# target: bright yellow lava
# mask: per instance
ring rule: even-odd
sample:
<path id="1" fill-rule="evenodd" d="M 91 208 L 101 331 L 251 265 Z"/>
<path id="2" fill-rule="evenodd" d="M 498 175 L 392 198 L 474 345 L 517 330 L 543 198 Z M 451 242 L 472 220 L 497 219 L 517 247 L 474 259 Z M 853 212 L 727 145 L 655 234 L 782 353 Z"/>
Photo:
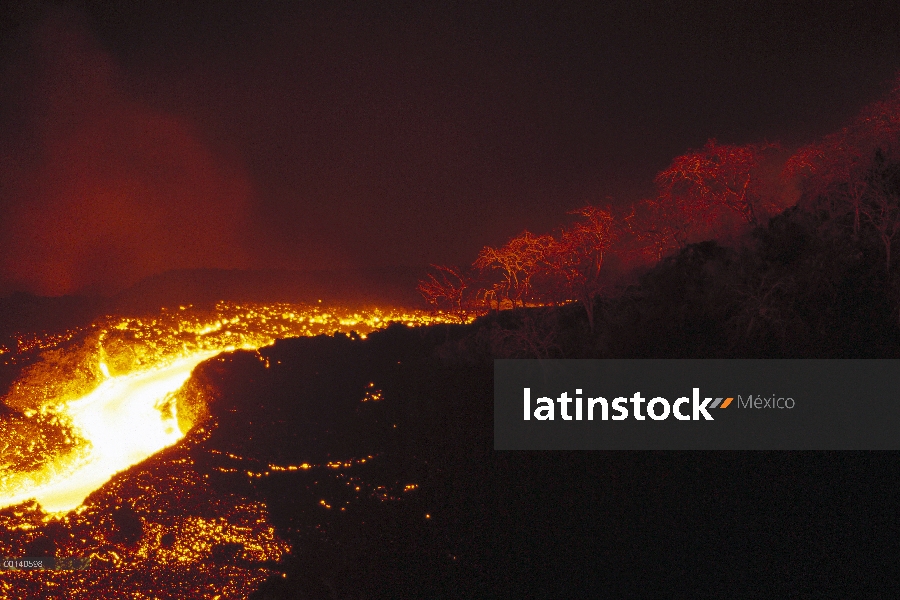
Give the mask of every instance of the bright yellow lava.
<path id="1" fill-rule="evenodd" d="M 212 311 L 194 311 L 188 306 L 178 311 L 162 311 L 156 318 L 105 318 L 84 334 L 98 341 L 94 364 L 99 382 L 83 395 L 70 399 L 51 398 L 43 400 L 33 410 L 23 411 L 28 418 L 50 414 L 69 429 L 76 442 L 74 450 L 49 457 L 38 469 L 25 458 L 34 453 L 35 440 L 24 435 L 17 449 L 7 442 L 0 463 L 0 508 L 35 499 L 46 512 L 64 513 L 79 507 L 88 495 L 117 474 L 182 439 L 172 395 L 184 384 L 197 364 L 225 350 L 258 348 L 280 337 L 356 331 L 363 336 L 394 321 L 413 326 L 456 319 L 417 311 L 353 310 L 295 305 L 238 305 L 221 303 Z M 39 338 L 28 349 L 66 349 L 70 339 L 78 338 L 77 332 L 60 336 Z M 33 467 L 16 469 L 18 463 Z"/>
<path id="2" fill-rule="evenodd" d="M 216 352 L 207 351 L 196 353 L 161 368 L 110 378 L 89 394 L 67 404 L 65 411 L 76 430 L 91 445 L 87 460 L 63 480 L 49 482 L 31 493 L 48 512 L 68 511 L 80 505 L 89 493 L 107 481 L 111 475 L 145 459 L 161 449 L 170 446 L 183 437 L 184 433 L 179 430 L 174 402 L 163 408 L 159 403 L 182 386 L 198 363 L 212 356 Z"/>
<path id="3" fill-rule="evenodd" d="M 195 366 L 217 353 L 213 351 L 200 351 L 163 366 L 109 378 L 85 396 L 65 403 L 59 413 L 68 418 L 75 433 L 83 440 L 83 452 L 59 473 L 37 484 L 32 478 L 24 478 L 16 489 L 5 489 L 0 497 L 0 506 L 8 506 L 34 499 L 49 513 L 67 512 L 79 506 L 90 493 L 105 483 L 115 474 L 173 444 L 185 436 L 178 426 L 174 402 L 163 404 L 167 397 L 182 386 Z"/>

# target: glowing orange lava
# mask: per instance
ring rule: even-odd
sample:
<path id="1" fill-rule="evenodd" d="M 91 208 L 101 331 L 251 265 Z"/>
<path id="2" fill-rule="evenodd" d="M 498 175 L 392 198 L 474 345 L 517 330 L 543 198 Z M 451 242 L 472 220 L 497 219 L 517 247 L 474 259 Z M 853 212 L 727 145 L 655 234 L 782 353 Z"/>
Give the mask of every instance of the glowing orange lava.
<path id="1" fill-rule="evenodd" d="M 152 318 L 107 318 L 82 334 L 89 344 L 96 340 L 95 351 L 90 359 L 97 378 L 78 394 L 65 398 L 35 398 L 34 407 L 23 412 L 29 418 L 50 415 L 69 430 L 75 447 L 48 459 L 38 468 L 22 468 L 15 457 L 27 455 L 35 441 L 22 441 L 30 448 L 5 448 L 6 473 L 0 477 L 0 508 L 35 499 L 46 512 L 64 513 L 79 507 L 90 493 L 100 487 L 117 473 L 178 442 L 186 433 L 179 429 L 174 396 L 199 363 L 223 351 L 260 348 L 278 338 L 355 331 L 362 336 L 394 321 L 410 326 L 445 321 L 443 317 L 417 311 L 357 310 L 290 305 L 237 305 L 221 303 L 212 311 L 199 311 L 186 306 L 177 311 L 164 311 Z M 61 348 L 77 335 L 59 337 Z"/>
<path id="2" fill-rule="evenodd" d="M 181 439 L 185 433 L 179 430 L 173 402 L 168 406 L 160 405 L 166 398 L 180 388 L 198 363 L 216 353 L 209 351 L 201 351 L 163 366 L 107 379 L 96 389 L 82 397 L 66 403 L 60 413 L 69 418 L 74 431 L 84 442 L 85 454 L 77 458 L 62 473 L 43 482 L 20 485 L 17 489 L 5 490 L 0 505 L 16 504 L 34 498 L 47 512 L 66 512 L 79 506 L 89 494 L 110 479 L 112 475 L 133 465 Z"/>

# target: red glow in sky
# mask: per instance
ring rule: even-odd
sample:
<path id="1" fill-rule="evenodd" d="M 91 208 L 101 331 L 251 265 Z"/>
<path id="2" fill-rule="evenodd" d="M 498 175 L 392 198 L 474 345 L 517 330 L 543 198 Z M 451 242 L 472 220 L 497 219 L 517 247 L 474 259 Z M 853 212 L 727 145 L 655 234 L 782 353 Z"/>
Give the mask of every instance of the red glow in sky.
<path id="1" fill-rule="evenodd" d="M 464 264 L 484 245 L 497 246 L 522 231 L 549 231 L 566 223 L 566 212 L 587 204 L 631 205 L 653 191 L 653 178 L 677 157 L 713 138 L 728 146 L 780 141 L 788 151 L 833 131 L 883 94 L 900 65 L 900 8 L 896 3 L 796 5 L 756 4 L 725 8 L 604 2 L 578 7 L 564 3 L 417 7 L 386 3 L 354 7 L 324 2 L 309 6 L 287 3 L 258 8 L 224 0 L 216 3 L 11 6 L 0 9 L 0 246 L 0 295 L 19 289 L 45 294 L 84 292 L 113 293 L 144 277 L 170 269 L 196 267 L 321 269 Z"/>

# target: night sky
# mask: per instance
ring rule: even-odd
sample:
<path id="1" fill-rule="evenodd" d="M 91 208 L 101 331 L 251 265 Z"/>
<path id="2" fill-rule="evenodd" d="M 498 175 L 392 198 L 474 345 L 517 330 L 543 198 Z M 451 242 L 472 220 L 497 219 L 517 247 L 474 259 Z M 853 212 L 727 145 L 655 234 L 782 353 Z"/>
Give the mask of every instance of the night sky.
<path id="1" fill-rule="evenodd" d="M 740 2 L 689 6 L 684 2 L 498 3 L 295 3 L 197 2 L 32 4 L 5 2 L 0 16 L 0 295 L 18 289 L 44 294 L 111 293 L 166 269 L 192 267 L 330 269 L 470 263 L 483 244 L 499 245 L 524 229 L 546 233 L 566 220 L 565 212 L 589 202 L 624 205 L 651 193 L 653 176 L 678 155 L 714 137 L 727 144 L 778 140 L 790 148 L 835 130 L 866 104 L 885 94 L 900 65 L 900 3 Z"/>

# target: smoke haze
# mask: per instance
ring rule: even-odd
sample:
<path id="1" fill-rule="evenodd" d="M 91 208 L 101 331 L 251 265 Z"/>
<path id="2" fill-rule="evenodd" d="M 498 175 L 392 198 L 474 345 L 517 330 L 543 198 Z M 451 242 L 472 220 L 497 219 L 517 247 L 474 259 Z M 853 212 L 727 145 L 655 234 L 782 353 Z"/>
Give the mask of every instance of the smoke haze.
<path id="1" fill-rule="evenodd" d="M 653 178 L 676 157 L 714 138 L 727 145 L 781 140 L 787 150 L 833 131 L 885 92 L 900 64 L 900 3 L 875 1 L 864 8 L 836 3 L 748 3 L 727 8 L 609 2 L 580 6 L 556 3 L 410 5 L 389 1 L 357 6 L 338 2 L 249 4 L 222 0 L 215 2 L 4 4 L 0 13 L 0 295 L 19 290 L 51 295 L 74 293 L 111 294 L 165 271 L 190 268 L 324 270 L 395 268 L 423 269 L 428 263 L 469 265 L 484 245 L 497 246 L 526 229 L 545 234 L 569 221 L 567 212 L 589 203 L 623 207 L 654 193 Z"/>
<path id="2" fill-rule="evenodd" d="M 205 144 L 188 121 L 149 108 L 118 90 L 115 62 L 92 42 L 84 30 L 58 14 L 43 21 L 34 31 L 13 74 L 21 123 L 17 153 L 3 157 L 4 217 L 0 227 L 4 248 L 0 269 L 13 286 L 49 296 L 76 292 L 111 293 L 141 278 L 167 269 L 209 266 L 237 268 L 247 266 L 242 229 L 251 193 L 247 177 L 236 165 L 223 162 Z"/>

